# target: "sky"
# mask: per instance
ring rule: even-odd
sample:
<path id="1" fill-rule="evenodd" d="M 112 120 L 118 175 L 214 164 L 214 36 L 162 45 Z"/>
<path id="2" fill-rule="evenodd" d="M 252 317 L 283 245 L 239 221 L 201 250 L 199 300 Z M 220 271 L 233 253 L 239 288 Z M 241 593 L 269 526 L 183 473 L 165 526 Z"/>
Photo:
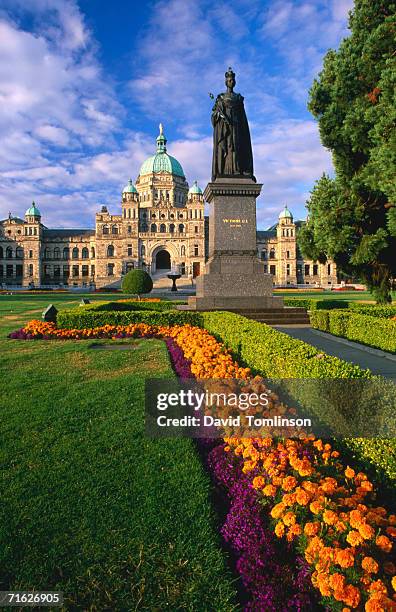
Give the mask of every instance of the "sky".
<path id="1" fill-rule="evenodd" d="M 308 90 L 321 68 L 324 54 L 348 35 L 348 15 L 353 0 L 161 0 L 157 1 L 111 0 L 0 0 L 0 219 L 11 214 L 22 217 L 33 200 L 39 205 L 43 223 L 49 227 L 93 227 L 95 214 L 104 203 L 113 214 L 120 214 L 121 191 L 129 178 L 136 179 L 141 163 L 154 152 L 159 123 L 163 122 L 169 153 L 180 161 L 190 186 L 195 179 L 203 189 L 210 179 L 212 150 L 211 101 L 209 94 L 224 91 L 224 71 L 231 65 L 237 77 L 236 91 L 243 94 L 252 138 L 255 175 L 263 187 L 257 202 L 258 228 L 265 228 L 273 223 L 286 203 L 296 218 L 305 218 L 305 203 L 315 182 L 323 172 L 332 173 L 331 154 L 321 146 L 317 124 L 307 110 Z"/>

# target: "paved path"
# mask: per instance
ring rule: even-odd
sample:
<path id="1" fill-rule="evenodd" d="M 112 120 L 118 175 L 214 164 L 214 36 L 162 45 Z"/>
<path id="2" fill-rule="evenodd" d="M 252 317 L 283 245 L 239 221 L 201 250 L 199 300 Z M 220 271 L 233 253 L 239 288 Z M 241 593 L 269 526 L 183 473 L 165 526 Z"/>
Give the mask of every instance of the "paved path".
<path id="1" fill-rule="evenodd" d="M 293 337 L 304 341 L 316 347 L 329 355 L 335 356 L 358 365 L 363 368 L 368 368 L 375 374 L 381 375 L 396 382 L 396 355 L 394 355 L 353 342 L 310 328 L 312 327 L 275 326 L 275 328 Z"/>

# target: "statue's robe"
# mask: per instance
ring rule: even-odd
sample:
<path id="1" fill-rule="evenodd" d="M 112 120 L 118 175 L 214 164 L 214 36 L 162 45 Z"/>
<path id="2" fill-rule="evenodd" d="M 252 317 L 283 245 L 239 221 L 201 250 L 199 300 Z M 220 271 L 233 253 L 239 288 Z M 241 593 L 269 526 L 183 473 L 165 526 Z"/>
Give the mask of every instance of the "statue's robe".
<path id="1" fill-rule="evenodd" d="M 249 127 L 244 107 L 244 99 L 241 94 L 233 93 L 229 95 L 222 93 L 217 96 L 212 112 L 212 123 L 214 130 L 212 174 L 212 181 L 217 177 L 242 176 L 253 178 L 253 159 Z"/>

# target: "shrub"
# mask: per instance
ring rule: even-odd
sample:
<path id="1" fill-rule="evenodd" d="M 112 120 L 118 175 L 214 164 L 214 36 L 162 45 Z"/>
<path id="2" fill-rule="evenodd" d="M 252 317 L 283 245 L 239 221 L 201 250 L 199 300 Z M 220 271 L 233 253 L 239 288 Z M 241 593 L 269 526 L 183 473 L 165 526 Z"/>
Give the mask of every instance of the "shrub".
<path id="1" fill-rule="evenodd" d="M 311 314 L 311 323 L 314 328 L 327 332 L 386 351 L 396 353 L 396 322 L 386 318 L 376 317 L 360 314 L 353 309 L 352 310 L 335 312 L 327 311 L 326 315 L 316 312 Z"/>
<path id="2" fill-rule="evenodd" d="M 336 309 L 344 309 L 348 307 L 350 303 L 346 300 L 325 299 L 295 298 L 289 298 L 285 297 L 284 300 L 284 305 L 290 307 L 301 307 L 305 308 L 310 311 L 320 310 L 327 309 L 325 310 Z"/>
<path id="3" fill-rule="evenodd" d="M 149 274 L 144 271 L 139 269 L 135 269 L 128 272 L 125 276 L 122 281 L 122 292 L 127 293 L 135 294 L 139 296 L 142 294 L 150 293 L 153 287 L 153 283 L 151 278 Z"/>
<path id="4" fill-rule="evenodd" d="M 164 311 L 175 310 L 175 306 L 183 302 L 169 301 L 148 302 L 137 300 L 131 300 L 126 302 L 122 301 L 98 302 L 80 308 L 97 312 L 126 311 L 151 311 L 160 312 Z"/>
<path id="5" fill-rule="evenodd" d="M 368 304 L 354 303 L 350 303 L 350 307 L 353 311 L 357 313 L 380 318 L 391 318 L 392 316 L 396 316 L 396 305 L 387 305 L 381 306 Z"/>
<path id="6" fill-rule="evenodd" d="M 181 311 L 170 311 L 156 312 L 152 310 L 133 310 L 116 311 L 96 310 L 92 308 L 79 308 L 64 310 L 59 313 L 57 321 L 58 327 L 68 329 L 77 329 L 92 328 L 107 325 L 127 325 L 133 323 L 145 323 L 151 325 L 183 325 L 188 323 L 192 325 L 202 326 L 202 318 L 200 314 L 195 312 Z"/>

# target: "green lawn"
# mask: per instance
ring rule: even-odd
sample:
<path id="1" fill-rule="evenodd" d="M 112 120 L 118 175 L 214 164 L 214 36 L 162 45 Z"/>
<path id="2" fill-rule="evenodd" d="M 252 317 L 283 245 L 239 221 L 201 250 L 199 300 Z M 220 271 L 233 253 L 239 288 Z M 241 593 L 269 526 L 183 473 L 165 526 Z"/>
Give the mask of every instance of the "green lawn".
<path id="1" fill-rule="evenodd" d="M 1 321 L 0 362 L 2 389 L 0 465 L 1 481 L 0 528 L 0 589 L 60 590 L 65 593 L 67 609 L 114 610 L 204 610 L 229 611 L 237 609 L 235 586 L 217 535 L 216 517 L 210 503 L 211 487 L 191 440 L 153 440 L 145 438 L 143 431 L 144 381 L 147 376 L 172 377 L 165 344 L 158 340 L 137 340 L 131 351 L 100 351 L 89 349 L 90 341 L 21 341 L 4 339 L 6 334 L 38 314 L 48 299 L 41 296 L 15 297 L 0 298 Z M 53 295 L 51 301 L 66 306 L 82 297 Z"/>

